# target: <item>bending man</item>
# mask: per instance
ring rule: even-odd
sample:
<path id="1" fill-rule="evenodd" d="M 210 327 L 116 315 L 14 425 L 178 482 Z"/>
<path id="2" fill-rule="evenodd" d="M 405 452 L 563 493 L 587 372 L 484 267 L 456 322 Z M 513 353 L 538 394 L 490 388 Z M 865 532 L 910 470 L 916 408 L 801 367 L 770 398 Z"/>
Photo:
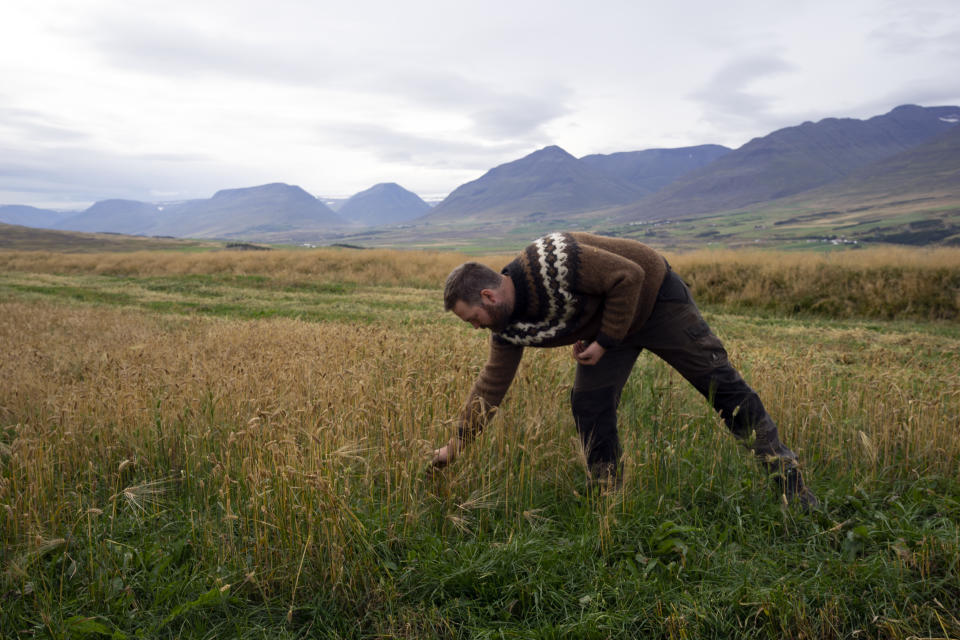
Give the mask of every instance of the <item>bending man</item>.
<path id="1" fill-rule="evenodd" d="M 572 411 L 592 478 L 618 485 L 621 451 L 617 428 L 617 411 L 621 392 L 642 349 L 648 349 L 673 367 L 712 403 L 734 436 L 749 441 L 757 457 L 776 478 L 783 494 L 809 508 L 818 505 L 815 495 L 804 485 L 795 454 L 779 440 L 777 428 L 757 395 L 729 363 L 726 351 L 702 317 L 686 286 L 660 254 L 638 241 L 578 233 L 553 233 L 534 242 L 499 273 L 472 261 L 455 268 L 445 281 L 444 306 L 464 321 L 492 332 L 488 359 L 461 412 L 457 434 L 434 454 L 433 465 L 447 465 L 481 430 L 506 393 L 515 375 L 525 348 L 572 345 L 577 367 L 571 398 Z"/>

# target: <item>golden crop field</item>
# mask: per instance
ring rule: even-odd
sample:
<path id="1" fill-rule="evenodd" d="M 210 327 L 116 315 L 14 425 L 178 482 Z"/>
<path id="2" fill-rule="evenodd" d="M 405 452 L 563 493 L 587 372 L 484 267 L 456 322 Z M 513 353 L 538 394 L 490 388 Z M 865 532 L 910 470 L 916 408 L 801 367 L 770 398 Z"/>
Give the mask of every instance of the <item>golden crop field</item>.
<path id="1" fill-rule="evenodd" d="M 957 637 L 960 453 L 960 251 L 812 255 L 703 253 L 669 257 L 699 296 L 720 281 L 735 294 L 703 306 L 707 318 L 779 424 L 782 437 L 799 455 L 824 508 L 813 515 L 780 504 L 768 481 L 692 388 L 650 354 L 641 356 L 620 407 L 626 482 L 618 495 L 587 494 L 582 459 L 567 399 L 575 366 L 567 350 L 529 350 L 498 418 L 461 460 L 442 472 L 429 472 L 430 452 L 453 432 L 456 414 L 485 358 L 487 336 L 442 313 L 441 280 L 463 255 L 422 252 L 318 250 L 309 252 L 92 254 L 0 252 L 0 463 L 0 522 L 3 607 L 0 634 L 6 637 L 74 636 L 467 637 L 693 637 L 734 634 L 746 637 Z M 830 273 L 845 304 L 805 301 L 812 277 Z M 744 277 L 768 283 L 751 297 Z M 770 295 L 786 302 L 780 308 L 756 303 Z M 494 256 L 482 260 L 499 268 L 509 258 Z"/>

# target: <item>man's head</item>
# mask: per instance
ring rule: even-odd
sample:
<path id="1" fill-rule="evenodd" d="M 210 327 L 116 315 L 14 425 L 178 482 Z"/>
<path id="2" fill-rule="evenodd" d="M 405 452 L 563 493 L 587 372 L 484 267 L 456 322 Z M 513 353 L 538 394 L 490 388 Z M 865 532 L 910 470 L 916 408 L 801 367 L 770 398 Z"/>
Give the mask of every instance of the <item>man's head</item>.
<path id="1" fill-rule="evenodd" d="M 476 328 L 486 328 L 496 332 L 504 329 L 513 310 L 512 288 L 505 285 L 507 278 L 486 266 L 475 262 L 467 262 L 454 269 L 447 278 L 444 293 L 444 310 L 452 311 L 462 320 L 471 324 Z"/>

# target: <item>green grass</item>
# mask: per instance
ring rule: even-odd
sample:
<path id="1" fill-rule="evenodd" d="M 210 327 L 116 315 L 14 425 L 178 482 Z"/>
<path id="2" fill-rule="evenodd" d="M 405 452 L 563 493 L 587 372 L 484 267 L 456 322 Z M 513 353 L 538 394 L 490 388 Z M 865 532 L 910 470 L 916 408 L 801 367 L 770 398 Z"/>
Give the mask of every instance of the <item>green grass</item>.
<path id="1" fill-rule="evenodd" d="M 463 459 L 445 471 L 428 475 L 425 451 L 442 439 L 483 357 L 485 335 L 461 328 L 438 310 L 438 290 L 285 281 L 261 276 L 182 276 L 137 278 L 0 273 L 1 305 L 44 329 L 0 319 L 10 356 L 24 358 L 16 373 L 19 392 L 0 391 L 0 638 L 703 638 L 960 637 L 960 482 L 954 461 L 893 438 L 871 459 L 854 438 L 877 418 L 898 434 L 926 411 L 950 433 L 960 424 L 955 387 L 960 339 L 956 324 L 733 313 L 715 305 L 706 312 L 749 380 L 761 386 L 788 442 L 800 453 L 824 508 L 813 515 L 782 505 L 769 480 L 718 423 L 702 399 L 653 357 L 644 354 L 623 394 L 621 417 L 626 473 L 623 492 L 602 496 L 587 490 L 566 400 L 572 373 L 567 353 L 530 353 L 498 419 Z M 344 360 L 325 355 L 296 332 L 342 335 Z M 262 378 L 285 368 L 310 372 L 305 395 Z M 46 478 L 44 499 L 26 505 L 20 500 L 25 476 Z M 315 444 L 335 431 L 359 438 L 354 448 L 329 450 Z M 179 339 L 187 347 L 152 361 L 143 352 Z M 77 325 L 76 347 L 47 345 Z M 814 389 L 809 406 L 789 406 L 804 384 Z M 770 384 L 780 370 L 790 370 L 785 388 Z M 276 459 L 269 475 L 252 479 L 253 471 Z M 122 404 L 133 393 L 152 399 L 135 405 Z M 233 342 L 219 336 L 228 327 L 244 338 Z M 334 404 L 324 383 L 348 399 Z M 40 379 L 53 380 L 56 389 L 41 393 Z M 258 357 L 268 363 L 249 375 Z"/>
<path id="2" fill-rule="evenodd" d="M 111 276 L 11 274 L 0 274 L 0 295 L 9 300 L 59 300 L 82 303 L 115 305 L 165 313 L 192 314 L 239 319 L 278 318 L 297 318 L 309 321 L 353 321 L 365 323 L 391 318 L 398 322 L 435 321 L 442 313 L 436 308 L 434 292 L 411 288 L 362 286 L 351 283 L 330 283 L 303 281 L 280 281 L 261 275 L 190 275 L 140 278 Z"/>
<path id="3" fill-rule="evenodd" d="M 903 478 L 894 470 L 865 484 L 848 474 L 822 474 L 816 481 L 826 512 L 811 516 L 780 507 L 762 477 L 726 446 L 719 457 L 673 424 L 658 424 L 655 408 L 638 399 L 628 412 L 652 426 L 627 433 L 636 464 L 656 469 L 644 474 L 645 487 L 629 482 L 624 493 L 611 497 L 588 496 L 575 476 L 533 480 L 518 495 L 505 484 L 489 487 L 484 501 L 475 501 L 475 491 L 451 490 L 443 477 L 422 479 L 415 484 L 424 509 L 411 525 L 384 485 L 342 499 L 352 524 L 339 555 L 347 578 L 340 584 L 319 583 L 309 574 L 323 563 L 323 532 L 312 528 L 311 500 L 286 534 L 293 537 L 286 563 L 276 571 L 302 577 L 299 589 L 258 572 L 253 557 L 219 552 L 216 546 L 247 547 L 254 515 L 240 507 L 240 520 L 224 521 L 224 504 L 189 480 L 173 479 L 157 502 L 140 507 L 86 488 L 89 472 L 63 482 L 82 489 L 85 504 L 109 507 L 99 514 L 79 513 L 64 542 L 44 552 L 5 550 L 3 634 L 7 637 L 417 637 L 599 638 L 686 637 L 950 637 L 960 630 L 955 614 L 960 604 L 958 553 L 960 487 L 954 477 Z M 532 463 L 521 451 L 503 457 L 484 447 L 455 473 L 479 473 L 480 464 L 521 471 Z M 212 406 L 198 426 L 212 428 L 226 418 L 227 407 Z M 151 476 L 125 478 L 132 485 Z"/>

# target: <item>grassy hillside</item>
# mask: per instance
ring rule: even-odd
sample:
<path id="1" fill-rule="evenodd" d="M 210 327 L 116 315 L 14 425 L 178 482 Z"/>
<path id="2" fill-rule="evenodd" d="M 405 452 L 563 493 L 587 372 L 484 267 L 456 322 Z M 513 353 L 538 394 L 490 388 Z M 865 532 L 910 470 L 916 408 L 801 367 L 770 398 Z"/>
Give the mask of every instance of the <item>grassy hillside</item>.
<path id="1" fill-rule="evenodd" d="M 705 247 L 720 248 L 738 248 L 757 247 L 783 249 L 820 250 L 889 246 L 960 246 L 960 191 L 926 191 L 916 192 L 892 190 L 869 198 L 855 193 L 835 191 L 815 192 L 802 198 L 766 203 L 752 208 L 693 218 L 642 222 L 624 225 L 608 223 L 599 218 L 592 226 L 600 232 L 635 238 L 661 249 L 680 251 L 689 251 Z"/>
<path id="2" fill-rule="evenodd" d="M 128 236 L 117 234 L 89 233 L 41 229 L 0 223 L 0 250 L 76 252 L 101 252 L 106 251 L 127 252 L 141 250 L 183 250 L 222 247 L 222 243 L 218 243 L 166 238 Z"/>

